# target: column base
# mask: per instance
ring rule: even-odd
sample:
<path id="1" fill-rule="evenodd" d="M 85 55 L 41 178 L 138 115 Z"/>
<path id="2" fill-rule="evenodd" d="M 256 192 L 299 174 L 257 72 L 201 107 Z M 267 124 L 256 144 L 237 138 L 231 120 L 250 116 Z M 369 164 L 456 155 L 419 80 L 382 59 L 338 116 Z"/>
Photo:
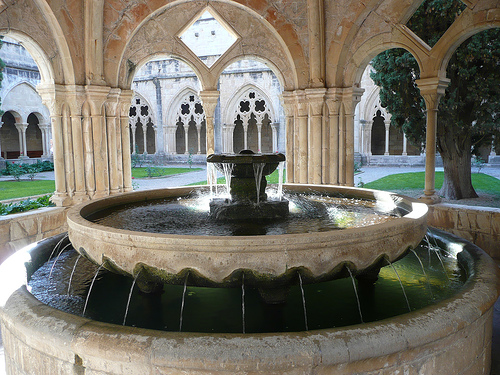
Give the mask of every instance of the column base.
<path id="1" fill-rule="evenodd" d="M 82 203 L 87 201 L 90 199 L 88 195 L 86 193 L 82 192 L 75 192 L 75 194 L 73 197 L 73 202 L 76 204 Z"/>
<path id="2" fill-rule="evenodd" d="M 56 192 L 51 198 L 51 200 L 56 206 L 61 207 L 66 207 L 70 206 L 74 203 L 67 193 L 58 193 Z"/>
<path id="3" fill-rule="evenodd" d="M 418 198 L 418 200 L 428 205 L 433 205 L 441 202 L 442 198 L 435 194 L 431 194 L 433 195 L 423 195 Z"/>

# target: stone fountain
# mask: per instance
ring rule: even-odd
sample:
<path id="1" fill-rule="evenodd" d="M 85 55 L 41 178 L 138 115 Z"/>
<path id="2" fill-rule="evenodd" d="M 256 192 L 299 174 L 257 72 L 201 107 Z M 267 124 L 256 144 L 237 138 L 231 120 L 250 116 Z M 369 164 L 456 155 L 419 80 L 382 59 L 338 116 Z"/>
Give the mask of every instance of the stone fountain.
<path id="1" fill-rule="evenodd" d="M 65 246 L 65 238 L 53 238 L 16 254 L 1 266 L 0 282 L 11 287 L 0 298 L 0 316 L 9 374 L 31 374 L 50 373 L 55 367 L 64 374 L 104 373 L 109 374 L 180 373 L 185 374 L 228 373 L 331 373 L 342 374 L 367 373 L 484 374 L 488 370 L 493 305 L 497 297 L 496 282 L 497 266 L 480 249 L 465 241 L 437 231 L 431 238 L 448 255 L 456 258 L 463 272 L 464 283 L 452 296 L 423 308 L 381 320 L 347 326 L 307 330 L 307 326 L 299 332 L 231 333 L 173 332 L 108 323 L 59 311 L 37 300 L 24 285 L 40 268 L 50 269 L 48 285 L 56 288 L 62 281 L 52 274 L 54 259 L 45 265 L 55 247 Z M 174 202 L 174 211 L 180 211 L 179 203 L 196 193 L 209 195 L 206 187 L 188 187 L 129 193 L 89 202 L 68 211 L 68 231 L 71 244 L 80 254 L 98 265 L 94 280 L 102 267 L 133 279 L 129 300 L 135 284 L 153 297 L 160 294 L 164 283 L 183 285 L 181 316 L 187 287 L 202 287 L 263 289 L 269 293 L 260 293 L 264 298 L 285 305 L 282 291 L 292 285 L 313 285 L 350 276 L 371 281 L 367 291 L 377 287 L 376 275 L 384 264 L 395 262 L 417 246 L 426 232 L 426 206 L 401 196 L 364 189 L 328 186 L 287 185 L 283 188 L 288 196 L 307 196 L 314 190 L 313 201 L 347 199 L 382 206 L 389 219 L 359 227 L 311 230 L 311 226 L 305 232 L 259 235 L 210 235 L 155 233 L 113 227 L 94 219 L 124 209 L 131 221 L 137 221 L 132 214 L 136 204 L 144 205 L 148 218 L 152 214 L 151 207 L 163 205 L 165 201 Z M 61 298 L 70 299 L 68 287 L 64 286 Z M 306 306 L 303 289 L 304 313 Z M 160 221 L 156 215 L 151 221 Z"/>

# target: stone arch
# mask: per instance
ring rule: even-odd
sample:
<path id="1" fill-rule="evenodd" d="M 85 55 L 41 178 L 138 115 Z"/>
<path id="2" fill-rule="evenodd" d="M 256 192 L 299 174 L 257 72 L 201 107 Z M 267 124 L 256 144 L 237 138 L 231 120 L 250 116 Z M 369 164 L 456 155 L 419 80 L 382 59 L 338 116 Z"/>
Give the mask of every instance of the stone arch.
<path id="1" fill-rule="evenodd" d="M 224 137 L 228 140 L 225 143 L 227 147 L 233 145 L 230 149 L 223 151 L 230 152 L 241 152 L 241 138 L 243 138 L 243 148 L 249 148 L 256 152 L 277 152 L 274 149 L 277 142 L 274 138 L 277 137 L 276 131 L 272 129 L 271 123 L 276 122 L 277 116 L 272 102 L 262 89 L 253 84 L 249 84 L 242 87 L 232 95 L 232 100 L 227 104 L 226 112 L 223 116 L 224 122 L 226 124 Z M 239 133 L 242 129 L 244 133 L 243 136 Z"/>
<path id="2" fill-rule="evenodd" d="M 179 1 L 164 6 L 154 11 L 133 27 L 126 42 L 121 41 L 122 49 L 119 53 L 119 63 L 116 69 L 110 65 L 105 69 L 108 76 L 108 82 L 116 82 L 117 86 L 125 88 L 130 86 L 131 78 L 139 63 L 146 60 L 160 51 L 174 51 L 175 56 L 192 66 L 194 70 L 200 73 L 200 80 L 203 90 L 215 90 L 218 75 L 228 63 L 240 56 L 253 55 L 273 61 L 280 73 L 284 78 L 284 86 L 292 89 L 298 86 L 299 79 L 297 75 L 295 66 L 298 59 L 303 59 L 303 54 L 299 53 L 293 57 L 282 36 L 273 28 L 269 22 L 247 7 L 234 3 L 219 1 L 211 2 L 210 7 L 220 14 L 234 29 L 241 37 L 230 50 L 210 68 L 206 66 L 175 36 L 202 11 L 206 9 L 208 3 L 199 1 Z M 241 44 L 243 40 L 245 44 L 245 53 L 242 52 Z M 163 24 L 164 28 L 157 28 L 158 23 Z M 300 65 L 305 65 L 304 61 L 299 61 Z M 170 16 L 175 11 L 176 17 Z M 116 61 L 117 55 L 111 60 Z"/>
<path id="3" fill-rule="evenodd" d="M 4 111 L 9 110 L 13 110 L 20 115 L 20 122 L 27 122 L 27 118 L 29 114 L 35 112 L 38 118 L 40 123 L 50 123 L 50 115 L 48 110 L 42 102 L 42 100 L 35 88 L 30 82 L 24 81 L 17 82 L 5 90 L 5 95 L 2 99 L 2 108 Z"/>
<path id="4" fill-rule="evenodd" d="M 0 28 L 0 34 L 7 36 L 21 43 L 31 56 L 37 65 L 40 73 L 42 85 L 53 84 L 60 80 L 60 83 L 75 84 L 75 79 L 72 61 L 68 47 L 62 32 L 58 26 L 59 24 L 53 15 L 54 21 L 49 27 L 52 27 L 51 31 L 60 36 L 53 39 L 58 47 L 58 52 L 61 54 L 60 59 L 49 59 L 47 54 L 38 42 L 29 35 L 21 31 L 9 28 L 5 29 Z M 60 62 L 62 69 L 63 77 L 57 76 L 55 68 L 56 62 Z M 50 9 L 43 0 L 39 3 L 45 3 L 45 8 Z"/>
<path id="5" fill-rule="evenodd" d="M 345 87 L 355 86 L 360 83 L 363 72 L 371 60 L 379 54 L 387 50 L 395 48 L 401 48 L 411 53 L 417 62 L 421 76 L 424 74 L 425 62 L 428 56 L 429 48 L 426 44 L 419 39 L 410 37 L 414 35 L 411 31 L 404 26 L 401 26 L 407 30 L 407 33 L 401 33 L 402 36 L 401 40 L 392 40 L 386 41 L 385 35 L 378 35 L 369 39 L 364 43 L 354 52 L 349 64 L 346 65 L 344 80 Z"/>
<path id="6" fill-rule="evenodd" d="M 452 56 L 456 50 L 465 40 L 474 35 L 488 29 L 500 27 L 500 17 L 489 17 L 489 14 L 494 13 L 491 9 L 475 11 L 467 8 L 460 15 L 435 45 L 431 50 L 435 62 L 431 69 L 437 71 L 437 75 L 441 77 L 445 77 L 448 64 Z M 500 12 L 500 8 L 497 8 L 497 14 Z"/>
<path id="7" fill-rule="evenodd" d="M 167 132 L 171 138 L 166 141 L 170 143 L 170 148 L 178 154 L 202 154 L 206 153 L 206 123 L 203 105 L 195 89 L 191 87 L 185 87 L 175 96 L 168 107 L 167 127 L 170 127 L 171 131 Z"/>

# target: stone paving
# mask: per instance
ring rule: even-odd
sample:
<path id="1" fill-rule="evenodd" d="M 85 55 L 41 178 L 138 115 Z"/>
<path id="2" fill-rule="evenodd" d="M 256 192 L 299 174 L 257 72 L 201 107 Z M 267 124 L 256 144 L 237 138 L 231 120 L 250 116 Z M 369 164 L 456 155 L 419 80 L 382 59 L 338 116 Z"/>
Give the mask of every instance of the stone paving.
<path id="1" fill-rule="evenodd" d="M 193 168 L 202 168 L 201 171 L 192 172 L 160 178 L 144 179 L 134 179 L 133 185 L 137 185 L 137 190 L 143 190 L 186 185 L 206 180 L 206 165 L 193 165 Z M 362 172 L 355 176 L 355 185 L 360 182 L 367 183 L 378 179 L 385 176 L 397 173 L 403 173 L 425 171 L 424 167 L 365 167 L 360 168 Z M 500 375 L 500 297 L 495 304 L 494 312 L 492 362 L 492 368 L 491 375 Z M 500 166 L 498 167 L 484 167 L 481 172 L 500 179 Z M 4 351 L 2 343 L 1 332 L 0 335 L 0 375 L 6 375 L 5 368 Z M 53 172 L 38 173 L 37 178 L 42 179 L 54 179 Z M 186 167 L 186 164 L 176 164 L 174 165 L 169 165 L 169 167 Z M 0 181 L 11 179 L 9 176 L 0 176 Z M 437 171 L 442 171 L 442 168 L 436 168 Z"/>

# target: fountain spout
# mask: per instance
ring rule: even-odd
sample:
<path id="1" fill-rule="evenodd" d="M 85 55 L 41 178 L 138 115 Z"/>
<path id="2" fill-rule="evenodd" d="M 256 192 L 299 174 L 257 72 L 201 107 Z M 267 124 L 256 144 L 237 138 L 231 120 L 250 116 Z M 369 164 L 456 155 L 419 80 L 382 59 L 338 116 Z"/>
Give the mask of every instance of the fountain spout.
<path id="1" fill-rule="evenodd" d="M 271 154 L 256 154 L 250 150 L 244 150 L 237 154 L 233 155 L 223 154 L 212 154 L 207 157 L 207 162 L 215 165 L 218 170 L 222 171 L 229 170 L 223 166 L 231 163 L 232 167 L 231 172 L 230 193 L 231 199 L 213 198 L 210 203 L 210 213 L 213 218 L 217 220 L 226 220 L 231 221 L 255 219 L 275 219 L 285 217 L 288 213 L 288 201 L 283 199 L 281 200 L 273 200 L 269 199 L 265 191 L 267 184 L 265 177 L 270 174 L 278 167 L 279 163 L 285 160 L 285 156 L 281 153 Z"/>

